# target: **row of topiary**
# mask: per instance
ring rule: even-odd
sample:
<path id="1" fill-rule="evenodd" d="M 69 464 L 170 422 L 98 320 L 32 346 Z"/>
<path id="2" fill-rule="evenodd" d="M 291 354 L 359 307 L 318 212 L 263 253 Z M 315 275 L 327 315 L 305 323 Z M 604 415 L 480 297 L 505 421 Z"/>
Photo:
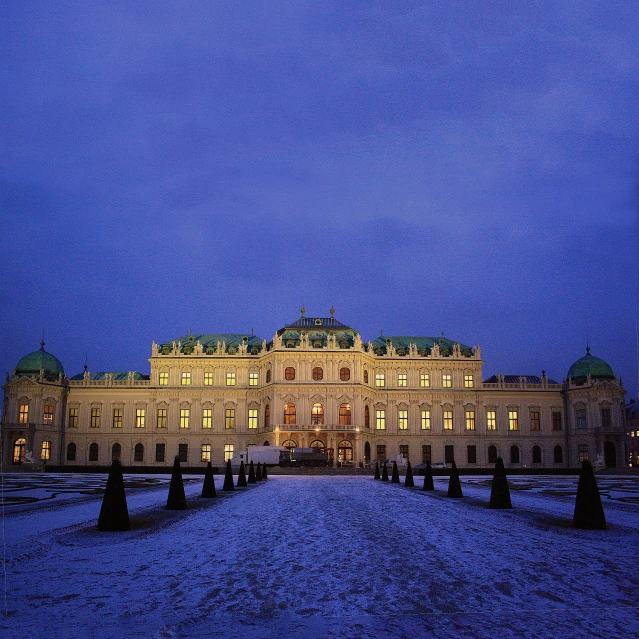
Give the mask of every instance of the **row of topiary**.
<path id="1" fill-rule="evenodd" d="M 121 463 L 117 460 L 112 462 L 98 520 L 98 529 L 105 531 L 124 531 L 129 529 L 130 523 Z M 166 510 L 187 510 L 187 505 L 179 458 L 176 456 L 174 461 L 166 506 Z M 255 484 L 268 478 L 266 464 L 258 463 L 257 470 L 251 460 L 247 477 L 244 462 L 241 463 L 237 480 L 237 487 L 246 487 L 250 484 Z M 212 465 L 208 462 L 205 474 L 201 496 L 203 498 L 217 498 Z M 230 459 L 226 467 L 226 471 L 222 491 L 232 491 L 236 489 Z"/>
<path id="2" fill-rule="evenodd" d="M 576 528 L 587 529 L 606 529 L 607 525 L 599 491 L 592 466 L 589 461 L 584 461 L 581 468 L 573 517 L 573 524 Z M 501 509 L 513 508 L 504 464 L 502 458 L 497 458 L 491 487 L 490 508 Z M 462 498 L 463 494 L 457 466 L 453 460 L 449 480 L 447 498 Z M 427 462 L 424 476 L 423 491 L 434 491 L 434 485 L 431 464 Z M 384 481 L 389 481 L 387 465 L 385 461 L 380 474 L 380 464 L 376 461 L 374 479 Z M 411 466 L 409 461 L 404 482 L 405 487 L 414 489 L 415 485 Z M 392 470 L 391 483 L 400 484 L 400 478 L 397 464 L 394 460 Z"/>

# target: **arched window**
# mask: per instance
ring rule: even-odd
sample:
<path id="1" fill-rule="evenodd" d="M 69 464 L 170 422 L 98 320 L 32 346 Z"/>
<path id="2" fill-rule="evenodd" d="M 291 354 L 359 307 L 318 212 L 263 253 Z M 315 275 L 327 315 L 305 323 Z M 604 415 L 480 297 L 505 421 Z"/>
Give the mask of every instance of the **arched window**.
<path id="1" fill-rule="evenodd" d="M 563 463 L 563 450 L 561 446 L 557 445 L 554 449 L 554 463 L 556 464 Z"/>
<path id="2" fill-rule="evenodd" d="M 295 368 L 291 367 L 286 367 L 285 370 L 285 379 L 288 380 L 294 380 L 295 378 Z"/>
<path id="3" fill-rule="evenodd" d="M 296 424 L 296 409 L 294 403 L 286 403 L 284 407 L 284 425 L 292 425 Z"/>
<path id="4" fill-rule="evenodd" d="M 370 428 L 370 413 L 369 406 L 365 404 L 364 415 L 364 422 L 365 428 Z"/>
<path id="5" fill-rule="evenodd" d="M 338 445 L 338 462 L 353 462 L 353 450 L 352 443 L 347 440 L 341 440 Z"/>
<path id="6" fill-rule="evenodd" d="M 323 379 L 323 369 L 320 367 L 314 367 L 312 370 L 312 379 L 315 381 L 319 381 Z"/>
<path id="7" fill-rule="evenodd" d="M 516 445 L 512 445 L 510 451 L 510 463 L 512 464 L 516 464 L 520 463 L 520 458 L 519 449 Z"/>
<path id="8" fill-rule="evenodd" d="M 542 462 L 542 454 L 541 447 L 537 445 L 535 445 L 532 449 L 532 463 L 535 464 L 541 464 Z"/>
<path id="9" fill-rule="evenodd" d="M 263 446 L 269 446 L 270 444 L 268 440 L 265 440 L 264 444 L 263 442 Z"/>
<path id="10" fill-rule="evenodd" d="M 264 425 L 267 429 L 270 425 L 270 406 L 268 403 L 265 407 L 264 412 Z"/>
<path id="11" fill-rule="evenodd" d="M 319 440 L 315 440 L 311 442 L 309 446 L 311 448 L 325 448 L 325 445 L 323 441 Z"/>
<path id="12" fill-rule="evenodd" d="M 369 375 L 367 370 L 365 370 L 364 373 L 364 383 L 367 384 L 369 383 Z"/>
<path id="13" fill-rule="evenodd" d="M 339 411 L 339 425 L 351 425 L 351 409 L 349 403 L 341 403 Z"/>
<path id="14" fill-rule="evenodd" d="M 323 424 L 323 419 L 324 413 L 322 404 L 318 403 L 314 403 L 312 409 L 311 424 L 316 425 Z"/>
<path id="15" fill-rule="evenodd" d="M 69 461 L 75 461 L 76 459 L 76 453 L 77 451 L 76 444 L 72 442 L 67 445 L 66 460 Z"/>
<path id="16" fill-rule="evenodd" d="M 271 381 L 271 371 L 269 368 L 266 372 L 266 383 L 270 383 Z"/>
<path id="17" fill-rule="evenodd" d="M 91 443 L 89 447 L 89 456 L 88 461 L 98 461 L 98 451 L 99 453 L 98 444 L 96 443 Z"/>
<path id="18" fill-rule="evenodd" d="M 143 462 L 144 460 L 144 448 L 143 444 L 139 443 L 137 443 L 134 448 L 134 461 L 137 462 Z"/>
<path id="19" fill-rule="evenodd" d="M 349 381 L 350 379 L 350 369 L 347 367 L 344 367 L 340 368 L 340 380 L 343 381 Z"/>
<path id="20" fill-rule="evenodd" d="M 282 444 L 283 447 L 287 449 L 292 449 L 297 447 L 297 443 L 293 440 L 290 439 L 285 441 Z"/>
<path id="21" fill-rule="evenodd" d="M 497 450 L 496 446 L 492 445 L 488 447 L 488 463 L 491 464 L 495 464 L 497 460 L 498 456 Z"/>
<path id="22" fill-rule="evenodd" d="M 120 461 L 121 459 L 121 445 L 117 442 L 112 445 L 112 450 L 111 457 L 112 461 Z"/>
<path id="23" fill-rule="evenodd" d="M 20 464 L 24 463 L 25 459 L 25 454 L 26 440 L 23 438 L 19 438 L 14 441 L 12 464 Z"/>

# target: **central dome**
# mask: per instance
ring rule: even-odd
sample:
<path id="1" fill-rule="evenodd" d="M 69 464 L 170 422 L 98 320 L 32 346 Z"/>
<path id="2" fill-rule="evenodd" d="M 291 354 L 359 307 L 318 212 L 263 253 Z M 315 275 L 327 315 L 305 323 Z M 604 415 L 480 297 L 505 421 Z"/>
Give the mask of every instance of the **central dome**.
<path id="1" fill-rule="evenodd" d="M 589 346 L 586 351 L 586 355 L 573 363 L 568 372 L 567 377 L 572 379 L 574 383 L 583 383 L 589 375 L 592 379 L 615 379 L 614 373 L 609 364 L 602 359 L 594 356 L 590 354 Z"/>
<path id="2" fill-rule="evenodd" d="M 41 342 L 41 346 L 39 350 L 30 353 L 22 357 L 18 362 L 15 369 L 16 375 L 38 375 L 42 369 L 46 375 L 50 377 L 56 377 L 60 374 L 64 374 L 64 370 L 60 361 L 53 355 L 44 350 L 44 342 Z"/>

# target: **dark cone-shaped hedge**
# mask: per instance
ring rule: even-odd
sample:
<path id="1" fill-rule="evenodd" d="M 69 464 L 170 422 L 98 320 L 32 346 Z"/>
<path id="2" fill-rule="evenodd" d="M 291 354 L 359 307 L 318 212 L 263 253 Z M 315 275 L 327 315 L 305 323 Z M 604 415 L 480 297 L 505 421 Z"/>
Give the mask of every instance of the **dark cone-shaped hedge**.
<path id="1" fill-rule="evenodd" d="M 455 462 L 453 460 L 449 483 L 447 497 L 452 498 L 459 498 L 463 497 L 463 495 L 458 470 Z"/>
<path id="2" fill-rule="evenodd" d="M 187 506 L 182 475 L 181 473 L 179 457 L 176 456 L 174 460 L 168 496 L 166 505 L 166 509 L 171 510 L 185 510 Z"/>
<path id="3" fill-rule="evenodd" d="M 374 480 L 380 480 L 381 478 L 379 467 L 379 462 L 376 461 L 375 468 Z"/>
<path id="4" fill-rule="evenodd" d="M 256 480 L 257 482 L 261 482 L 262 480 L 262 464 L 260 463 L 258 463 L 256 471 Z"/>
<path id="5" fill-rule="evenodd" d="M 434 485 L 431 465 L 430 461 L 427 461 L 426 464 L 425 474 L 424 475 L 423 490 L 430 491 L 434 490 Z"/>
<path id="6" fill-rule="evenodd" d="M 406 487 L 411 487 L 411 488 L 415 486 L 414 481 L 411 465 L 409 460 L 408 462 L 407 469 L 404 485 Z"/>
<path id="7" fill-rule="evenodd" d="M 580 473 L 573 519 L 573 524 L 576 528 L 602 530 L 607 528 L 606 520 L 595 476 L 590 461 L 587 460 L 582 463 L 582 468 Z"/>
<path id="8" fill-rule="evenodd" d="M 254 484 L 256 481 L 255 470 L 253 462 L 251 461 L 249 465 L 248 483 Z"/>
<path id="9" fill-rule="evenodd" d="M 242 461 L 240 465 L 240 470 L 239 468 L 237 483 L 237 487 L 245 487 L 247 486 L 247 482 L 244 462 Z"/>
<path id="10" fill-rule="evenodd" d="M 387 464 L 385 461 L 382 468 L 382 475 L 381 480 L 383 481 L 387 481 L 389 480 L 388 473 Z"/>
<path id="11" fill-rule="evenodd" d="M 263 464 L 262 479 L 263 481 L 267 480 L 268 477 L 267 472 L 267 468 L 265 463 Z"/>
<path id="12" fill-rule="evenodd" d="M 400 483 L 399 473 L 397 463 L 398 462 L 394 461 L 393 462 L 392 474 L 391 483 Z"/>
<path id="13" fill-rule="evenodd" d="M 235 489 L 232 470 L 231 463 L 228 459 L 227 463 L 224 482 L 222 490 L 225 491 L 232 491 Z"/>
<path id="14" fill-rule="evenodd" d="M 214 477 L 213 470 L 211 462 L 208 462 L 205 475 L 201 497 L 206 498 L 214 498 L 217 496 L 214 481 Z"/>
<path id="15" fill-rule="evenodd" d="M 511 509 L 512 505 L 506 473 L 503 461 L 500 456 L 496 461 L 492 484 L 490 499 L 490 508 L 497 509 Z"/>
<path id="16" fill-rule="evenodd" d="M 125 531 L 129 529 L 130 524 L 122 470 L 120 462 L 116 460 L 112 462 L 103 499 L 98 521 L 98 529 L 105 531 Z"/>

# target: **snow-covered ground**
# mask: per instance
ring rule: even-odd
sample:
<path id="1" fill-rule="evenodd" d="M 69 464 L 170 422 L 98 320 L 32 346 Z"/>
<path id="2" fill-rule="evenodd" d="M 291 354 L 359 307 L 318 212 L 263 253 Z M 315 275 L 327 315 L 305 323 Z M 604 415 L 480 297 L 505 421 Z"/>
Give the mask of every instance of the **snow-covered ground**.
<path id="1" fill-rule="evenodd" d="M 202 478 L 185 476 L 190 511 L 164 512 L 168 476 L 127 476 L 132 529 L 124 533 L 99 533 L 95 527 L 100 505 L 98 490 L 106 478 L 86 475 L 5 475 L 6 596 L 9 615 L 0 617 L 0 634 L 3 638 L 48 637 L 254 638 L 297 637 L 309 638 L 496 637 L 639 637 L 639 580 L 636 576 L 639 544 L 639 477 L 599 477 L 609 529 L 605 531 L 579 531 L 570 527 L 577 479 L 572 477 L 518 477 L 511 480 L 513 511 L 493 511 L 487 508 L 491 482 L 484 477 L 462 477 L 465 499 L 451 500 L 445 498 L 446 478 L 435 478 L 436 493 L 425 493 L 363 477 L 271 476 L 267 482 L 211 500 L 198 499 Z"/>

